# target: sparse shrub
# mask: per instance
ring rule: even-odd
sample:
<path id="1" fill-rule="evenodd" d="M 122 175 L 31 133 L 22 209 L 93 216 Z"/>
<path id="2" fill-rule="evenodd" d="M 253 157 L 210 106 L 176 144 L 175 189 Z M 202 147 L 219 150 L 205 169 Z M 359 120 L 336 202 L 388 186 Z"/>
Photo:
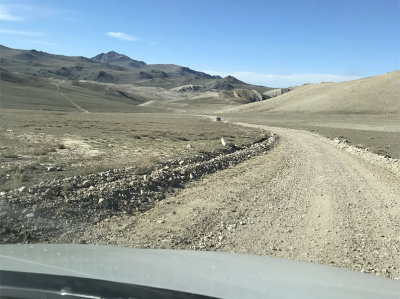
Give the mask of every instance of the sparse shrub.
<path id="1" fill-rule="evenodd" d="M 67 191 L 71 191 L 73 189 L 73 185 L 72 184 L 68 182 L 64 182 L 62 188 L 62 190 L 65 194 Z"/>
<path id="2" fill-rule="evenodd" d="M 24 173 L 19 173 L 21 174 L 16 174 L 15 176 L 19 182 L 20 181 L 22 183 L 29 182 L 31 177 L 28 174 Z"/>
<path id="3" fill-rule="evenodd" d="M 16 159 L 20 157 L 18 155 L 13 153 L 7 152 L 8 153 L 3 153 L 2 156 L 3 158 Z"/>
<path id="4" fill-rule="evenodd" d="M 39 148 L 35 148 L 33 151 L 33 155 L 38 156 L 43 156 L 47 154 L 48 152 L 49 151 L 41 147 Z"/>
<path id="5" fill-rule="evenodd" d="M 115 165 L 113 165 L 102 163 L 104 164 L 98 164 L 84 165 L 83 167 L 79 168 L 77 174 L 81 176 L 85 176 L 91 174 L 103 172 L 114 168 Z"/>
<path id="6" fill-rule="evenodd" d="M 36 156 L 43 156 L 51 152 L 56 152 L 56 149 L 59 148 L 60 145 L 48 143 L 40 143 L 42 144 L 37 144 L 35 148 L 33 150 L 32 154 Z"/>
<path id="7" fill-rule="evenodd" d="M 39 166 L 39 163 L 35 162 L 30 163 L 25 165 L 19 165 L 15 171 L 19 173 L 21 173 L 33 171 L 37 170 Z"/>
<path id="8" fill-rule="evenodd" d="M 43 155 L 39 157 L 37 161 L 40 163 L 44 163 L 49 162 L 50 159 L 49 156 Z"/>
<path id="9" fill-rule="evenodd" d="M 136 166 L 135 173 L 139 175 L 149 174 L 150 173 L 154 170 L 156 165 L 160 163 L 160 159 L 155 155 L 151 153 L 146 153 L 141 156 L 136 163 L 137 164 Z"/>
<path id="10" fill-rule="evenodd" d="M 4 183 L 0 184 L 0 190 L 3 191 L 8 191 L 16 189 L 29 182 L 31 178 L 30 176 L 24 173 L 13 173 L 10 178 L 7 179 Z"/>

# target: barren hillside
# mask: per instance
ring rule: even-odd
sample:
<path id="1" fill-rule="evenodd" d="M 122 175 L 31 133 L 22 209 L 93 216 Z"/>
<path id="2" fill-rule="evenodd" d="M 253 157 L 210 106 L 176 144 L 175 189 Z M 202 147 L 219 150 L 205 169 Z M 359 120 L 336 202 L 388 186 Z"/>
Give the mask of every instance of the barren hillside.
<path id="1" fill-rule="evenodd" d="M 257 103 L 252 103 L 242 106 L 230 109 L 225 112 L 268 112 L 291 113 L 299 112 L 306 113 L 400 113 L 400 71 L 396 71 L 387 74 L 351 81 L 336 83 L 330 83 L 308 84 L 301 86 L 290 92 L 269 100 Z"/>

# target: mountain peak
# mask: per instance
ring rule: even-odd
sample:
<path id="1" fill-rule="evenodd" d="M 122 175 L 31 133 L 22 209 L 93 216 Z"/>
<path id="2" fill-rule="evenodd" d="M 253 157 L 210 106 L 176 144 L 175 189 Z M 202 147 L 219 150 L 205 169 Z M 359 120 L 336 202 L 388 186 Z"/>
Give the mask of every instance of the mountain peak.
<path id="1" fill-rule="evenodd" d="M 243 82 L 234 77 L 230 75 L 229 75 L 225 77 L 224 76 L 223 80 L 230 83 L 243 83 Z"/>
<path id="2" fill-rule="evenodd" d="M 104 64 L 116 64 L 122 66 L 141 67 L 147 65 L 143 62 L 134 60 L 127 56 L 123 54 L 118 53 L 114 51 L 110 51 L 106 53 L 102 53 L 96 56 L 91 58 L 94 61 Z"/>
<path id="3" fill-rule="evenodd" d="M 93 60 L 102 63 L 109 63 L 118 60 L 122 59 L 121 58 L 125 60 L 131 60 L 128 56 L 121 54 L 118 53 L 114 51 L 110 51 L 106 53 L 102 53 L 96 56 L 91 58 Z"/>

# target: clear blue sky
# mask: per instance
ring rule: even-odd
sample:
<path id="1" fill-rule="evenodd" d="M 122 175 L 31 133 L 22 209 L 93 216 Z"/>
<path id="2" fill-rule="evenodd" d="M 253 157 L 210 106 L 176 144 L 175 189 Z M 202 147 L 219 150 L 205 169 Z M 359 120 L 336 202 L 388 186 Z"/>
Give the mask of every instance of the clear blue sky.
<path id="1" fill-rule="evenodd" d="M 84 0 L 52 1 L 36 0 L 32 1 L 2 0 L 0 4 L 0 43 L 9 47 L 25 49 L 36 49 L 52 53 L 92 57 L 99 53 L 113 50 L 148 63 L 171 63 L 222 75 L 231 74 L 248 82 L 270 86 L 285 86 L 310 82 L 346 80 L 361 77 L 376 75 L 399 69 L 400 61 L 400 0 L 311 0 L 307 1 L 277 0 L 270 1 L 252 0 L 188 0 L 94 1 Z"/>

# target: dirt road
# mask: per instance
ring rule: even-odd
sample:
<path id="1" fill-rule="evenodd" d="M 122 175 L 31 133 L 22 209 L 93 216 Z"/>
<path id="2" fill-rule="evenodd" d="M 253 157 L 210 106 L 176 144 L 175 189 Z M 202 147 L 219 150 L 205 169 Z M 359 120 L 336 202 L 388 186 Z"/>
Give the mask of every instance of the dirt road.
<path id="1" fill-rule="evenodd" d="M 333 265 L 365 272 L 369 272 L 400 280 L 400 177 L 382 162 L 365 159 L 361 156 L 351 154 L 323 138 L 308 132 L 288 129 L 264 127 L 280 135 L 280 142 L 275 148 L 267 153 L 188 185 L 184 189 L 156 204 L 155 208 L 135 218 L 129 215 L 117 216 L 99 223 L 86 232 L 85 239 L 89 243 L 115 244 L 137 247 L 213 250 L 266 255 Z"/>
<path id="2" fill-rule="evenodd" d="M 87 113 L 91 113 L 88 110 L 84 109 L 81 107 L 74 101 L 69 97 L 62 93 L 61 90 L 60 86 L 66 81 L 64 80 L 62 80 L 62 81 L 56 84 L 57 89 L 57 93 L 59 94 L 66 99 L 73 105 L 78 109 L 83 112 Z"/>

